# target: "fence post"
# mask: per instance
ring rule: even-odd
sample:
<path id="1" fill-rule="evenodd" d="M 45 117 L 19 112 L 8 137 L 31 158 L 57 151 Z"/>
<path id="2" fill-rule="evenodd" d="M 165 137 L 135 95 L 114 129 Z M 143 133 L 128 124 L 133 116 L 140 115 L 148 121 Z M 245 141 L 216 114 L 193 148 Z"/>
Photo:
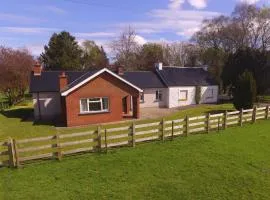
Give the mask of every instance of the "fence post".
<path id="1" fill-rule="evenodd" d="M 187 138 L 189 131 L 189 118 L 187 115 L 185 120 L 186 124 L 185 131 L 185 135 Z"/>
<path id="2" fill-rule="evenodd" d="M 55 136 L 56 142 L 57 153 L 56 154 L 58 160 L 60 161 L 62 158 L 62 153 L 60 143 L 60 138 L 58 132 Z"/>
<path id="3" fill-rule="evenodd" d="M 171 135 L 172 133 L 171 137 L 171 140 L 175 139 L 174 138 L 174 120 L 172 120 L 172 130 Z"/>
<path id="4" fill-rule="evenodd" d="M 228 111 L 226 110 L 224 114 L 224 129 L 227 129 L 227 123 Z"/>
<path id="5" fill-rule="evenodd" d="M 106 154 L 108 150 L 107 139 L 107 129 L 105 129 L 105 146 Z"/>
<path id="6" fill-rule="evenodd" d="M 9 138 L 8 142 L 7 143 L 8 147 L 9 161 L 9 166 L 12 167 L 16 167 L 16 162 L 15 153 L 14 146 L 12 138 Z"/>
<path id="7" fill-rule="evenodd" d="M 13 142 L 14 154 L 16 162 L 16 167 L 19 168 L 20 166 L 19 155 L 18 150 L 17 143 L 15 139 L 13 139 Z"/>
<path id="8" fill-rule="evenodd" d="M 270 105 L 266 106 L 266 117 L 264 118 L 269 119 L 269 106 Z"/>
<path id="9" fill-rule="evenodd" d="M 135 123 L 133 120 L 132 124 L 132 128 L 131 126 L 132 130 L 131 129 L 132 133 L 131 132 L 132 136 L 132 147 L 135 147 L 136 146 L 136 142 L 135 138 L 136 130 Z"/>
<path id="10" fill-rule="evenodd" d="M 99 125 L 97 128 L 97 136 L 98 146 L 98 150 L 101 151 L 102 147 L 102 139 L 101 132 L 101 128 Z"/>
<path id="11" fill-rule="evenodd" d="M 256 105 L 253 109 L 253 111 L 252 122 L 255 123 L 256 121 L 257 110 L 257 106 Z"/>
<path id="12" fill-rule="evenodd" d="M 162 133 L 161 138 L 163 142 L 165 139 L 165 121 L 163 117 L 162 119 L 162 123 L 161 121 L 162 125 Z"/>
<path id="13" fill-rule="evenodd" d="M 243 124 L 243 107 L 240 112 L 240 125 L 242 128 Z"/>
<path id="14" fill-rule="evenodd" d="M 209 112 L 207 115 L 207 125 L 206 130 L 207 128 L 207 133 L 211 132 L 210 131 L 210 121 L 211 115 Z"/>

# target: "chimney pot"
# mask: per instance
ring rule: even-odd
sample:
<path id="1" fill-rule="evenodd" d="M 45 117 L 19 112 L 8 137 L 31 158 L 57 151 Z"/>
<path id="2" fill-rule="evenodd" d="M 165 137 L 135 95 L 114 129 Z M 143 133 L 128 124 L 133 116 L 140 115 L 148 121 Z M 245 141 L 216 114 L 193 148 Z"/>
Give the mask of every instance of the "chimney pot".
<path id="1" fill-rule="evenodd" d="M 124 70 L 123 66 L 117 66 L 117 74 L 120 75 L 124 75 Z"/>
<path id="2" fill-rule="evenodd" d="M 42 71 L 42 67 L 40 63 L 37 61 L 34 65 L 32 70 L 34 74 L 34 76 L 40 76 Z"/>
<path id="3" fill-rule="evenodd" d="M 163 69 L 163 63 L 161 62 L 155 64 L 156 69 L 161 70 Z"/>

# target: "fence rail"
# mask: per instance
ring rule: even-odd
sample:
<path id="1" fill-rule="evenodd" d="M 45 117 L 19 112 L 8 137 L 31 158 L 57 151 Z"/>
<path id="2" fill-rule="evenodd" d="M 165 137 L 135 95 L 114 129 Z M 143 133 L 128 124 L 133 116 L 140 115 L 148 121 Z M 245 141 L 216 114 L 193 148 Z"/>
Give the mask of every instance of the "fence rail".
<path id="1" fill-rule="evenodd" d="M 156 140 L 164 140 L 168 139 L 172 140 L 178 136 L 187 136 L 191 134 L 208 133 L 211 131 L 225 129 L 228 127 L 237 125 L 241 126 L 245 123 L 254 123 L 259 119 L 269 119 L 269 106 L 266 107 L 263 107 L 245 110 L 213 114 L 204 115 L 193 117 L 187 117 L 183 119 L 169 120 L 163 120 L 150 123 L 140 124 L 135 124 L 134 122 L 129 126 L 126 125 L 114 128 L 103 128 L 99 126 L 96 130 L 67 134 L 58 134 L 51 136 L 40 137 L 16 140 L 11 138 L 6 141 L 0 143 L 0 166 L 19 167 L 27 162 L 39 159 L 56 159 L 61 160 L 63 156 L 84 152 L 107 151 L 107 148 L 123 146 L 131 146 L 135 147 L 137 143 Z"/>

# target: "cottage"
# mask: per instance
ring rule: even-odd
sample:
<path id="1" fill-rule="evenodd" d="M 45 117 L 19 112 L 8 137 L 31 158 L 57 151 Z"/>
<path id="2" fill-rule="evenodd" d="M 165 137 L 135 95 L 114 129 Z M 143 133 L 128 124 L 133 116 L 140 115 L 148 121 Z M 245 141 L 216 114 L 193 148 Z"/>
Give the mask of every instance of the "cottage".
<path id="1" fill-rule="evenodd" d="M 35 120 L 57 120 L 63 122 L 67 126 L 75 126 L 100 123 L 105 122 L 119 121 L 125 118 L 140 118 L 140 108 L 149 107 L 154 107 L 159 108 L 164 107 L 169 108 L 195 104 L 195 100 L 196 88 L 200 87 L 201 103 L 216 103 L 218 99 L 218 86 L 205 68 L 163 67 L 160 62 L 152 71 L 146 71 L 124 72 L 120 67 L 114 72 L 106 68 L 99 70 L 84 72 L 64 71 L 66 72 L 54 71 L 43 71 L 40 65 L 36 64 L 31 75 L 30 88 L 33 98 Z"/>

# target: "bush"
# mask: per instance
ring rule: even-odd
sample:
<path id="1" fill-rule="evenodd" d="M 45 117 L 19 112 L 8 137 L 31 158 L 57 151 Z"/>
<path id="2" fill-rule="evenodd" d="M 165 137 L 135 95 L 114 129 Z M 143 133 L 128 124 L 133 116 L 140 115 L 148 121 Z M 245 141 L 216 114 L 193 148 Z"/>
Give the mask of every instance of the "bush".
<path id="1" fill-rule="evenodd" d="M 244 109 L 248 109 L 253 107 L 256 100 L 257 90 L 256 82 L 254 78 L 252 73 L 246 70 L 242 75 L 240 75 L 233 90 L 233 103 L 235 107 L 237 110 Z"/>
<path id="2" fill-rule="evenodd" d="M 200 104 L 201 98 L 201 87 L 200 86 L 196 86 L 196 91 L 195 98 L 196 104 Z"/>

